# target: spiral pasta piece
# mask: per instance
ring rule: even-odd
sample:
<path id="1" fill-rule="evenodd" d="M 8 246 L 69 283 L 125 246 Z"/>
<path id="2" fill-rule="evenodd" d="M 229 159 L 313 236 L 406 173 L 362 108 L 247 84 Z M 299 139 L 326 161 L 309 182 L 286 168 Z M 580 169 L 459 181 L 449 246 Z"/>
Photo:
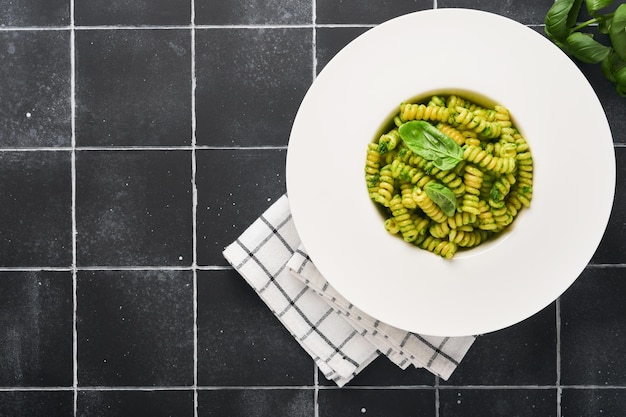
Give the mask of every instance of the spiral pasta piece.
<path id="1" fill-rule="evenodd" d="M 461 128 L 471 130 L 486 138 L 497 138 L 501 133 L 502 126 L 498 123 L 492 122 L 463 107 L 456 107 L 457 113 L 453 119 L 455 124 Z"/>
<path id="2" fill-rule="evenodd" d="M 412 197 L 412 193 L 413 185 L 409 182 L 402 182 L 400 185 L 401 196 L 401 200 L 404 207 L 411 210 L 416 208 L 417 206 L 415 202 Z"/>
<path id="3" fill-rule="evenodd" d="M 379 172 L 379 167 L 380 155 L 377 150 L 377 145 L 370 143 L 368 146 L 366 159 L 365 170 L 365 175 L 368 188 L 370 195 L 378 190 Z"/>
<path id="4" fill-rule="evenodd" d="M 456 212 L 453 216 L 449 216 L 447 222 L 451 229 L 463 229 L 467 227 L 473 228 L 477 221 L 477 215 L 472 213 L 462 212 Z"/>
<path id="5" fill-rule="evenodd" d="M 473 111 L 481 107 L 478 105 L 457 95 L 451 94 L 446 100 L 446 106 L 450 108 L 455 109 L 458 107 L 462 107 L 467 109 Z"/>
<path id="6" fill-rule="evenodd" d="M 389 207 L 393 216 L 396 225 L 406 242 L 414 242 L 419 234 L 416 228 L 410 213 L 408 209 L 402 204 L 402 197 L 396 194 L 391 200 Z"/>
<path id="7" fill-rule="evenodd" d="M 489 198 L 489 203 L 493 208 L 496 204 L 500 205 L 506 198 L 509 194 L 511 187 L 516 181 L 515 176 L 508 174 L 510 175 L 503 176 L 496 179 L 490 191 Z"/>
<path id="8" fill-rule="evenodd" d="M 463 178 L 465 185 L 465 189 L 467 193 L 475 195 L 480 195 L 480 190 L 482 186 L 483 180 L 483 172 L 471 164 L 465 165 L 465 172 Z"/>
<path id="9" fill-rule="evenodd" d="M 389 208 L 389 204 L 395 192 L 395 182 L 391 172 L 390 166 L 387 165 L 380 169 L 378 185 L 376 192 L 371 196 L 373 200 L 382 205 Z"/>
<path id="10" fill-rule="evenodd" d="M 418 187 L 414 187 L 412 194 L 413 199 L 417 205 L 429 218 L 438 223 L 441 223 L 446 221 L 448 217 L 431 199 L 426 193 L 425 191 Z"/>
<path id="11" fill-rule="evenodd" d="M 511 125 L 510 113 L 508 109 L 506 107 L 498 105 L 494 105 L 494 109 L 496 113 L 496 120 L 500 122 L 503 126 L 507 126 L 507 127 Z M 505 123 L 508 122 L 510 123 Z"/>
<path id="12" fill-rule="evenodd" d="M 507 208 L 505 204 L 500 208 L 492 208 L 492 214 L 498 229 L 496 230 L 503 230 L 507 226 L 513 221 L 513 217 L 511 213 L 510 213 Z"/>
<path id="13" fill-rule="evenodd" d="M 487 231 L 478 229 L 478 230 L 465 231 L 461 230 L 452 230 L 449 236 L 449 240 L 454 243 L 461 247 L 468 248 L 477 246 L 486 240 L 487 240 L 490 235 Z"/>
<path id="14" fill-rule="evenodd" d="M 400 107 L 400 118 L 403 122 L 415 120 L 434 121 L 447 122 L 453 113 L 451 108 L 433 105 L 416 104 L 402 103 Z"/>
<path id="15" fill-rule="evenodd" d="M 390 131 L 381 135 L 378 142 L 378 150 L 380 154 L 384 154 L 396 148 L 396 147 L 401 140 L 397 128 Z"/>
<path id="16" fill-rule="evenodd" d="M 515 143 L 507 142 L 501 141 L 503 142 L 498 142 L 495 146 L 494 153 L 501 157 L 506 158 L 515 158 L 517 155 L 517 147 Z"/>
<path id="17" fill-rule="evenodd" d="M 380 176 L 379 173 L 379 168 L 380 154 L 378 153 L 376 144 L 370 143 L 367 150 L 365 169 L 365 174 L 366 182 L 370 196 L 371 197 L 378 192 L 378 185 Z"/>
<path id="18" fill-rule="evenodd" d="M 480 200 L 478 205 L 479 213 L 477 217 L 478 219 L 478 228 L 481 230 L 490 231 L 494 231 L 498 230 L 498 226 L 495 220 L 493 213 L 491 212 L 491 208 L 486 201 Z"/>
<path id="19" fill-rule="evenodd" d="M 436 126 L 441 132 L 445 134 L 452 139 L 460 146 L 464 145 L 466 140 L 466 136 L 458 130 L 452 126 L 446 123 L 439 122 Z"/>
<path id="20" fill-rule="evenodd" d="M 479 147 L 471 145 L 466 145 L 463 156 L 464 159 L 477 165 L 485 169 L 498 173 L 509 173 L 514 171 L 516 167 L 516 158 L 503 158 L 492 155 Z"/>
<path id="21" fill-rule="evenodd" d="M 429 236 L 418 245 L 423 249 L 427 250 L 435 254 L 447 259 L 451 259 L 457 251 L 458 247 L 456 243 L 441 239 L 436 238 L 432 236 Z"/>
<path id="22" fill-rule="evenodd" d="M 462 212 L 470 213 L 476 215 L 480 214 L 479 213 L 478 205 L 480 200 L 478 196 L 468 193 L 463 196 L 459 210 Z"/>
<path id="23" fill-rule="evenodd" d="M 391 218 L 387 218 L 384 223 L 384 226 L 387 231 L 391 234 L 396 234 L 400 232 L 400 229 L 397 224 L 394 218 L 392 216 Z"/>
<path id="24" fill-rule="evenodd" d="M 435 106 L 446 107 L 446 98 L 442 96 L 441 96 L 436 95 L 432 96 L 428 102 L 428 105 L 432 106 L 434 105 Z"/>
<path id="25" fill-rule="evenodd" d="M 443 184 L 449 188 L 457 198 L 461 197 L 465 193 L 466 189 L 463 179 L 453 172 L 447 171 L 441 171 L 435 175 L 435 178 L 439 180 Z"/>
<path id="26" fill-rule="evenodd" d="M 532 199 L 533 185 L 533 163 L 532 156 L 529 151 L 525 152 L 517 156 L 518 166 L 518 181 L 515 188 L 517 197 L 523 205 L 525 207 L 529 207 Z"/>
<path id="27" fill-rule="evenodd" d="M 429 218 L 421 216 L 417 213 L 413 213 L 412 218 L 413 221 L 417 230 L 420 235 L 424 235 L 427 229 L 431 223 L 431 221 Z"/>
<path id="28" fill-rule="evenodd" d="M 404 163 L 408 163 L 413 154 L 411 150 L 406 147 L 402 142 L 401 145 L 396 148 L 396 154 L 394 158 Z M 394 161 L 389 161 L 392 162 Z"/>
<path id="29" fill-rule="evenodd" d="M 479 147 L 481 146 L 481 141 L 478 137 L 474 137 L 468 136 L 466 135 L 465 145 Z"/>
<path id="30" fill-rule="evenodd" d="M 437 223 L 436 222 L 430 225 L 429 231 L 432 236 L 438 238 L 445 238 L 450 234 L 451 230 L 452 230 L 447 222 Z"/>

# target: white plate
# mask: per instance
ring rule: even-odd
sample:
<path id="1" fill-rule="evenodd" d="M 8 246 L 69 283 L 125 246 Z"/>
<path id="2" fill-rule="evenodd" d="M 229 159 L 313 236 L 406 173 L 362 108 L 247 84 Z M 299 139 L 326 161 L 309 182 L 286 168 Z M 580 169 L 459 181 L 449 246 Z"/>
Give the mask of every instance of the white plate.
<path id="1" fill-rule="evenodd" d="M 513 20 L 485 12 L 460 9 L 439 9 L 413 13 L 392 19 L 364 33 L 339 52 L 317 77 L 301 104 L 292 128 L 287 155 L 287 190 L 296 228 L 311 258 L 330 284 L 357 307 L 390 325 L 422 334 L 444 336 L 474 335 L 498 330 L 522 321 L 549 305 L 575 281 L 594 253 L 604 233 L 611 212 L 615 186 L 615 158 L 611 134 L 602 106 L 589 83 L 570 59 L 540 34 Z M 379 212 L 369 199 L 364 177 L 366 146 L 403 101 L 433 92 L 473 91 L 508 108 L 530 146 L 535 165 L 533 202 L 517 217 L 510 232 L 491 243 L 457 255 L 448 261 L 408 244 L 384 230 Z"/>

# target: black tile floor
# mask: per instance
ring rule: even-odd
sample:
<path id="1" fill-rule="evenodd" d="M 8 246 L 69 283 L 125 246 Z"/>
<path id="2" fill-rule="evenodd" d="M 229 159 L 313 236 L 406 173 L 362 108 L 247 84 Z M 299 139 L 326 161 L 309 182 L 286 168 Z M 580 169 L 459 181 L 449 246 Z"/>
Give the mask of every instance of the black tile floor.
<path id="1" fill-rule="evenodd" d="M 366 0 L 221 0 L 0 0 L 0 417 L 141 416 L 440 417 L 482 416 L 577 417 L 626 415 L 626 132 L 626 99 L 618 97 L 596 66 L 579 64 L 601 99 L 613 132 L 618 173 L 616 200 L 607 233 L 591 262 L 571 288 L 543 311 L 515 326 L 479 337 L 448 382 L 419 369 L 402 370 L 381 357 L 342 389 L 324 379 L 305 352 L 222 256 L 222 252 L 261 212 L 285 192 L 285 160 L 289 133 L 297 107 L 316 75 L 340 48 L 378 23 L 401 14 L 436 7 L 470 7 L 505 15 L 543 33 L 543 17 L 553 0 Z"/>

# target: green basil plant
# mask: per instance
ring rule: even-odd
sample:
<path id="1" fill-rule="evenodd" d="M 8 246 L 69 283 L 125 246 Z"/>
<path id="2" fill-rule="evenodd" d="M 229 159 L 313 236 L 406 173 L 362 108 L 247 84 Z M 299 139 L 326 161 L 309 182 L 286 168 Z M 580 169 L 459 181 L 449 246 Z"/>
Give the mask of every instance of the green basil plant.
<path id="1" fill-rule="evenodd" d="M 600 64 L 604 76 L 615 85 L 617 92 L 622 96 L 626 96 L 626 3 L 622 3 L 611 13 L 601 11 L 613 3 L 613 0 L 584 0 L 585 7 L 591 18 L 584 22 L 578 24 L 577 20 L 582 8 L 583 0 L 556 0 L 545 16 L 545 35 L 568 55 L 582 62 L 592 64 Z M 608 40 L 606 44 L 596 40 L 592 34 L 585 31 L 594 25 L 601 34 L 608 35 Z"/>

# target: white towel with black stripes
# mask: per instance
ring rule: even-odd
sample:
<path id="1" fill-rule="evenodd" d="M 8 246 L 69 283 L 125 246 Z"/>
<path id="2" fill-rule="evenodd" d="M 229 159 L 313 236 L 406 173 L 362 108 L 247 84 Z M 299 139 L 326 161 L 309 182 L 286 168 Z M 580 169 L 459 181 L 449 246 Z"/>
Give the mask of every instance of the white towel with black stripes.
<path id="1" fill-rule="evenodd" d="M 319 272 L 307 254 L 297 234 L 292 219 L 287 196 L 283 195 L 243 232 L 235 241 L 225 248 L 223 254 L 227 260 L 255 290 L 263 301 L 313 359 L 326 378 L 333 381 L 339 386 L 343 386 L 381 354 L 403 369 L 410 366 L 424 368 L 446 381 L 459 364 L 475 340 L 474 336 L 462 337 L 442 337 L 424 336 L 399 329 L 381 322 L 354 307 L 331 286 Z"/>

